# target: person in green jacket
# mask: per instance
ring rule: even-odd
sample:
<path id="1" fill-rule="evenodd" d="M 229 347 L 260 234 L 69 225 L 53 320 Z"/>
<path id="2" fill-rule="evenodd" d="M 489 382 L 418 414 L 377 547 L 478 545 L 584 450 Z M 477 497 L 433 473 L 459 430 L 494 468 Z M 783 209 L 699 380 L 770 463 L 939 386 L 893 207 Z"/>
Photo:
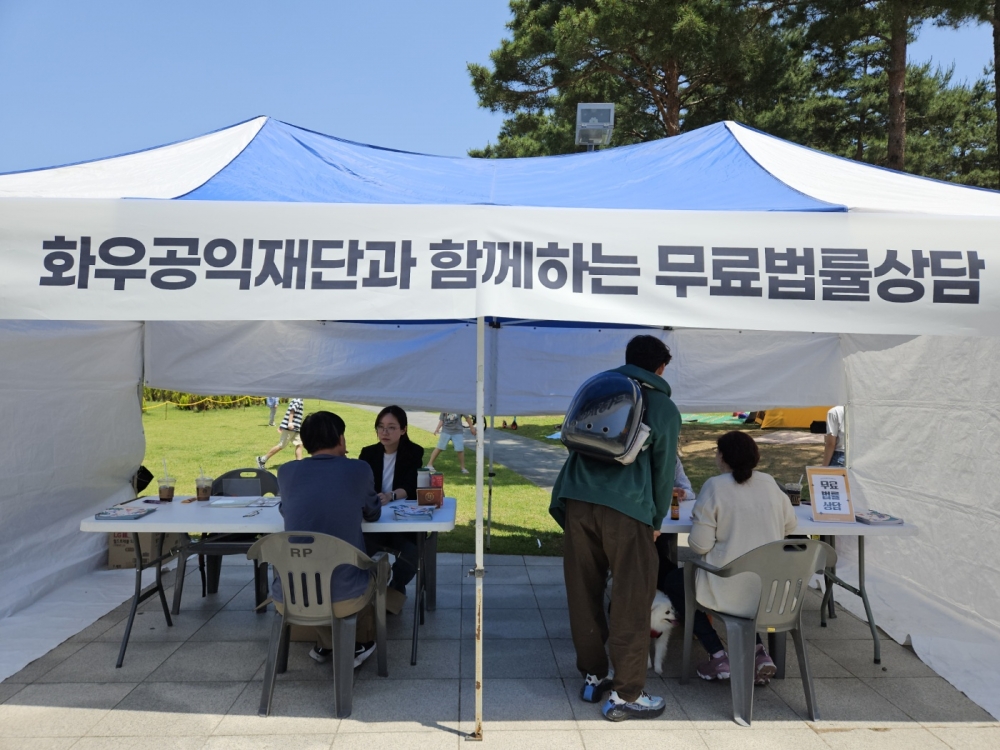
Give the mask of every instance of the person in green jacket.
<path id="1" fill-rule="evenodd" d="M 571 451 L 556 480 L 549 511 L 565 532 L 564 570 L 572 638 L 577 655 L 577 666 L 585 680 L 580 695 L 585 702 L 598 703 L 610 689 L 610 694 L 601 711 L 605 717 L 617 722 L 631 717 L 654 718 L 664 713 L 665 700 L 644 692 L 649 644 L 649 616 L 656 589 L 658 557 L 654 542 L 671 503 L 681 418 L 667 382 L 661 377 L 671 357 L 668 347 L 656 336 L 636 336 L 627 344 L 624 366 L 614 370 L 642 383 L 647 405 L 644 421 L 651 429 L 644 448 L 630 465 L 601 461 Z M 609 617 L 604 616 L 603 599 L 609 569 L 613 576 L 613 602 Z M 609 669 L 609 652 L 613 676 Z"/>

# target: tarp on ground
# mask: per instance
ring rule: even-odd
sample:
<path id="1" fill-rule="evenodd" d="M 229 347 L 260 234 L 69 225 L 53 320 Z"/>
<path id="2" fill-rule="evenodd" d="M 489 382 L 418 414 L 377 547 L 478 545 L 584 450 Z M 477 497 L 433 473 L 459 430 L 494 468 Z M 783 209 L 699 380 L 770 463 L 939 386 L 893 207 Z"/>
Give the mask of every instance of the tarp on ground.
<path id="1" fill-rule="evenodd" d="M 824 406 L 822 407 L 796 408 L 777 408 L 767 409 L 761 424 L 761 429 L 780 428 L 809 428 L 815 420 L 825 422 L 827 413 L 831 407 Z"/>
<path id="2" fill-rule="evenodd" d="M 1000 194 L 882 170 L 805 149 L 727 121 L 663 141 L 587 154 L 534 159 L 481 161 L 410 154 L 346 142 L 262 117 L 198 139 L 114 159 L 0 177 L 0 317 L 12 321 L 164 321 L 150 338 L 174 336 L 182 347 L 151 363 L 150 377 L 181 380 L 184 360 L 212 361 L 214 334 L 177 337 L 179 321 L 233 321 L 236 328 L 255 321 L 434 320 L 490 316 L 712 330 L 682 334 L 667 377 L 692 411 L 754 408 L 753 388 L 786 390 L 787 398 L 766 405 L 803 406 L 842 400 L 815 394 L 805 367 L 757 384 L 743 372 L 759 375 L 761 350 L 749 331 L 806 335 L 799 348 L 825 347 L 824 334 L 839 341 L 826 384 L 842 384 L 850 432 L 849 461 L 864 501 L 919 525 L 921 546 L 910 549 L 897 601 L 875 615 L 891 622 L 896 638 L 920 631 L 928 595 L 952 618 L 920 653 L 970 695 L 1000 695 L 1000 664 L 980 670 L 948 669 L 969 662 L 964 632 L 983 627 L 1000 639 L 1000 623 L 983 601 L 1000 583 L 989 511 L 973 499 L 992 497 L 989 471 L 956 476 L 947 457 L 965 454 L 987 464 L 1000 437 L 998 420 L 950 423 L 956 404 L 989 403 L 1000 386 L 991 348 L 1000 329 Z M 60 558 L 25 552 L 54 581 L 87 557 L 87 535 L 70 536 L 67 518 L 83 516 L 99 494 L 111 501 L 125 487 L 125 466 L 82 463 L 73 476 L 94 495 L 65 495 L 60 521 L 32 512 L 31 501 L 46 495 L 47 453 L 0 465 L 0 485 L 28 476 L 22 495 L 0 495 L 0 510 L 26 537 L 43 538 L 49 524 L 64 543 Z M 497 387 L 525 403 L 550 404 L 612 352 L 550 348 L 553 332 L 510 327 L 494 337 Z M 69 351 L 31 351 L 14 369 L 15 388 L 30 392 L 35 371 L 72 391 Z M 86 409 L 68 407 L 35 413 L 81 441 L 102 440 Z M 241 383 L 236 368 L 220 366 L 204 374 L 203 392 L 232 392 Z M 950 583 L 972 572 L 964 559 L 943 554 L 959 545 L 980 554 L 974 586 Z M 138 347 L 131 334 L 121 336 L 106 361 L 132 362 Z M 446 388 L 412 358 L 395 364 L 432 385 Z M 23 349 L 36 335 L 7 321 L 4 335 Z M 324 382 L 306 368 L 297 381 L 336 395 L 337 382 Z M 141 423 L 136 402 L 118 407 L 128 423 L 123 440 Z M 22 441 L 21 423 L 0 422 L 5 445 Z M 0 581 L 2 597 L 22 601 L 17 576 Z M 134 469 L 139 439 L 113 454 Z M 346 357 L 338 371 L 345 384 L 363 382 Z M 898 571 L 897 558 L 881 557 L 872 573 Z M 65 333 L 72 322 L 38 323 L 39 329 Z M 864 335 L 903 335 L 902 339 L 870 345 Z M 131 388 L 140 385 L 139 370 L 122 364 Z M 919 485 L 899 472 L 919 463 Z M 335 349 L 313 328 L 307 339 Z M 456 378 L 456 400 L 469 392 Z M 784 363 L 779 340 L 772 361 Z M 920 400 L 920 422 L 908 408 Z M 962 512 L 943 512 L 952 501 Z"/>

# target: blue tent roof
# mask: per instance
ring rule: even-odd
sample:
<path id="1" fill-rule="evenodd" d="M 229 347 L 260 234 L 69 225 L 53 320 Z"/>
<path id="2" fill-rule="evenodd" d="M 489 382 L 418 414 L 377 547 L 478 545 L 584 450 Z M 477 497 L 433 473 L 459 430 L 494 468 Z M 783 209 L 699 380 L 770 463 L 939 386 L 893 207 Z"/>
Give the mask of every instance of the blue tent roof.
<path id="1" fill-rule="evenodd" d="M 200 186 L 179 198 L 190 200 L 259 201 L 386 204 L 492 205 L 583 208 L 764 211 L 845 211 L 847 207 L 813 199 L 776 179 L 753 159 L 722 122 L 677 137 L 625 147 L 572 155 L 517 159 L 476 159 L 434 156 L 385 149 L 339 139 L 269 119 L 240 154 Z"/>

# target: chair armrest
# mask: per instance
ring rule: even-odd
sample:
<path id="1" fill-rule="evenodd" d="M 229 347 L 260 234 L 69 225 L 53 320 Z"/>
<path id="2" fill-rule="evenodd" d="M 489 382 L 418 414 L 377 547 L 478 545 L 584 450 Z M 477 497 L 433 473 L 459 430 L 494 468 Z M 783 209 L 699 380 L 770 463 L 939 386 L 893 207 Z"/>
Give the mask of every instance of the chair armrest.
<path id="1" fill-rule="evenodd" d="M 685 567 L 689 566 L 707 571 L 707 572 L 724 577 L 728 576 L 727 568 L 714 566 L 701 560 L 693 559 L 695 560 L 685 560 L 684 563 Z"/>

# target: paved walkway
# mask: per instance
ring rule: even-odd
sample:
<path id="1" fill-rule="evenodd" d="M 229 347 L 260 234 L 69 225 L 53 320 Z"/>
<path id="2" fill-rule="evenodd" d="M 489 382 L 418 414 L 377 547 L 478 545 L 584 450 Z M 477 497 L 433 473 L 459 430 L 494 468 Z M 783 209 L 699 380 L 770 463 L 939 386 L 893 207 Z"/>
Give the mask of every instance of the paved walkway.
<path id="1" fill-rule="evenodd" d="M 494 462 L 501 464 L 542 488 L 550 491 L 565 460 L 567 451 L 561 444 L 554 442 L 550 445 L 528 438 L 522 437 L 511 431 L 497 428 L 494 432 Z M 439 414 L 415 411 L 408 411 L 407 417 L 410 424 L 430 432 L 436 430 Z M 379 407 L 356 404 L 350 405 L 376 413 L 380 411 Z M 474 443 L 468 430 L 466 428 L 467 446 L 474 448 Z M 485 445 L 487 466 L 489 455 L 489 442 Z"/>
<path id="2" fill-rule="evenodd" d="M 353 716 L 343 720 L 334 719 L 330 665 L 317 665 L 307 656 L 308 644 L 292 644 L 288 672 L 278 678 L 271 717 L 256 716 L 272 616 L 253 613 L 252 568 L 236 557 L 226 557 L 219 594 L 202 599 L 192 584 L 173 628 L 167 628 L 155 599 L 143 605 L 122 670 L 113 668 L 128 607 L 124 604 L 0 685 L 0 750 L 126 748 L 130 749 L 321 748 L 467 748 L 463 738 L 474 726 L 473 584 L 467 573 L 472 556 L 440 554 L 438 606 L 422 626 L 418 666 L 409 666 L 410 611 L 389 621 L 389 679 L 377 678 L 373 659 L 356 671 Z M 910 650 L 884 640 L 882 667 L 872 665 L 870 636 L 865 625 L 843 610 L 827 629 L 818 628 L 818 597 L 810 593 L 806 611 L 808 647 L 823 721 L 809 722 L 793 655 L 788 678 L 756 691 L 753 728 L 743 730 L 732 721 L 729 686 L 725 683 L 678 684 L 680 644 L 674 639 L 663 679 L 650 672 L 646 688 L 667 698 L 667 712 L 659 720 L 612 725 L 601 717 L 598 707 L 580 701 L 559 558 L 487 556 L 485 586 L 485 745 L 522 750 L 620 747 L 749 748 L 1000 748 L 1000 724 L 927 668 Z"/>

